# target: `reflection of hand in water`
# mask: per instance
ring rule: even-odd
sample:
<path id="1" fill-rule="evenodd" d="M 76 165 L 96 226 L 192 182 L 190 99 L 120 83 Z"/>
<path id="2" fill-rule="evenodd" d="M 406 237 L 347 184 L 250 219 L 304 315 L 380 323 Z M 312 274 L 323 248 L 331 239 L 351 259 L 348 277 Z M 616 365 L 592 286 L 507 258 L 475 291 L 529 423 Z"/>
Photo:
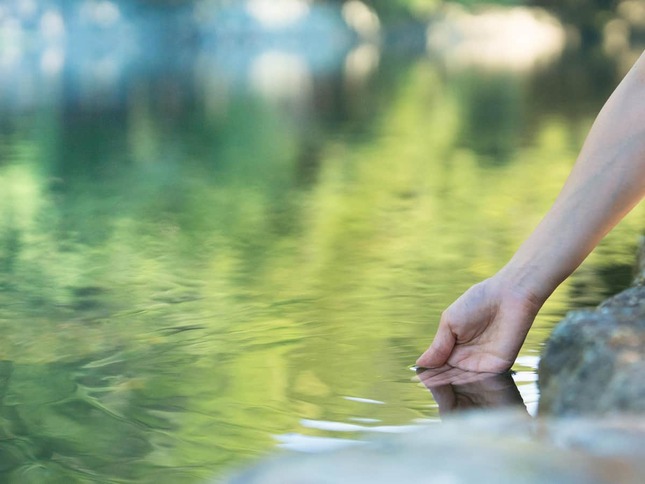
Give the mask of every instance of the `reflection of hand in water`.
<path id="1" fill-rule="evenodd" d="M 471 372 L 445 365 L 439 368 L 419 370 L 417 377 L 431 392 L 439 407 L 439 412 L 443 414 L 478 408 L 511 407 L 520 406 L 525 407 L 518 389 L 509 373 L 500 374 Z"/>

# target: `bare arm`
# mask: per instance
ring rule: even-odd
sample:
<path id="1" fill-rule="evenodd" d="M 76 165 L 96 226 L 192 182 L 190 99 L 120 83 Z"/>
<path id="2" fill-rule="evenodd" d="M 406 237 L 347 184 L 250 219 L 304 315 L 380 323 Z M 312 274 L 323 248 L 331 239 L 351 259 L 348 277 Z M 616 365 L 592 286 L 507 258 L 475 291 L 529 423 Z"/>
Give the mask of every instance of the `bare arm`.
<path id="1" fill-rule="evenodd" d="M 512 365 L 539 309 L 560 283 L 574 271 L 610 229 L 645 196 L 645 54 L 643 54 L 609 99 L 599 114 L 586 140 L 574 167 L 556 201 L 540 223 L 505 267 L 492 277 L 468 290 L 443 313 L 439 328 L 432 345 L 417 361 L 418 366 L 437 367 L 446 363 L 471 371 L 504 371 Z"/>
<path id="2" fill-rule="evenodd" d="M 522 285 L 541 299 L 546 299 L 564 279 L 573 272 L 606 234 L 645 194 L 645 55 L 644 53 L 603 107 L 590 132 L 573 169 L 556 201 L 542 221 L 517 252 L 505 269 Z"/>

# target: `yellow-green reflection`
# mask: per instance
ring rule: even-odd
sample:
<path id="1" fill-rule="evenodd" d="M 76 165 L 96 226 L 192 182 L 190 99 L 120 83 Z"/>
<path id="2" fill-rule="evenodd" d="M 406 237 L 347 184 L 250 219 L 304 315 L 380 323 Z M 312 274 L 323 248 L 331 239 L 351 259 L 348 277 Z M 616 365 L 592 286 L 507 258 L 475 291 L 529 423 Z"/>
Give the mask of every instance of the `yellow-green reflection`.
<path id="1" fill-rule="evenodd" d="M 0 137 L 0 250 L 2 394 L 4 456 L 0 468 L 9 482 L 106 478 L 147 482 L 192 482 L 274 447 L 276 439 L 291 434 L 356 438 L 356 426 L 333 432 L 310 422 L 342 422 L 365 426 L 400 425 L 437 414 L 426 392 L 410 383 L 413 374 L 406 369 L 430 341 L 440 312 L 464 289 L 502 266 L 549 206 L 565 178 L 605 91 L 601 90 L 573 116 L 567 106 L 538 108 L 532 98 L 540 92 L 539 79 L 464 72 L 446 77 L 439 66 L 421 61 L 385 68 L 368 92 L 349 93 L 379 100 L 372 117 L 351 111 L 329 126 L 315 117 L 305 126 L 284 115 L 279 108 L 246 96 L 231 99 L 226 114 L 214 119 L 197 102 L 174 108 L 171 116 L 143 87 L 124 110 L 106 119 L 68 108 L 18 119 Z M 611 278 L 612 271 L 631 264 L 644 213 L 641 206 L 618 227 L 580 271 L 548 303 L 528 339 L 521 356 L 535 355 L 554 322 L 570 308 L 595 303 L 623 282 Z"/>

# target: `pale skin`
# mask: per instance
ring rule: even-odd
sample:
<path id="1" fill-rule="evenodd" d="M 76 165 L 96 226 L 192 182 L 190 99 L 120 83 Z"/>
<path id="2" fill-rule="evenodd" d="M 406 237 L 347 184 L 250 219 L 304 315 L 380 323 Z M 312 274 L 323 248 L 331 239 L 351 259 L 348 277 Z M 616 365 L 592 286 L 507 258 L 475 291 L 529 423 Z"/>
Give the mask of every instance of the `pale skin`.
<path id="1" fill-rule="evenodd" d="M 550 295 L 581 263 L 606 234 L 645 196 L 645 54 L 643 54 L 610 97 L 595 120 L 572 171 L 552 207 L 508 263 L 492 277 L 470 288 L 443 312 L 437 332 L 431 345 L 417 360 L 418 367 L 436 368 L 446 364 L 464 370 L 482 372 L 504 372 L 511 367 L 539 310 Z"/>

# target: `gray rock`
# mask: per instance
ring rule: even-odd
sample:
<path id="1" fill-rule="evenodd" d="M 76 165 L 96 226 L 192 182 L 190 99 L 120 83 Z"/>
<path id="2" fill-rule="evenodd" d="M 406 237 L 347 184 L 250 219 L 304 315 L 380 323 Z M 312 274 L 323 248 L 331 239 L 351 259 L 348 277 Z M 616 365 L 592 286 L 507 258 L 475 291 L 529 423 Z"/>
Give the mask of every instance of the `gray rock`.
<path id="1" fill-rule="evenodd" d="M 397 483 L 539 483 L 642 483 L 645 477 L 645 419 L 596 421 L 576 419 L 555 420 L 530 418 L 526 413 L 508 411 L 462 414 L 439 424 L 421 425 L 417 430 L 401 435 L 390 435 L 378 440 L 372 440 L 353 448 L 310 455 L 293 453 L 267 460 L 224 481 L 230 484 L 266 484 Z"/>
<path id="2" fill-rule="evenodd" d="M 636 267 L 635 285 L 645 285 L 645 235 L 641 239 L 641 248 Z"/>
<path id="3" fill-rule="evenodd" d="M 606 300 L 594 311 L 575 311 L 570 313 L 554 329 L 547 343 L 539 365 L 540 414 L 563 415 L 590 414 L 607 414 L 625 412 L 645 414 L 645 312 L 645 245 L 643 245 L 639 259 L 634 286 Z"/>

